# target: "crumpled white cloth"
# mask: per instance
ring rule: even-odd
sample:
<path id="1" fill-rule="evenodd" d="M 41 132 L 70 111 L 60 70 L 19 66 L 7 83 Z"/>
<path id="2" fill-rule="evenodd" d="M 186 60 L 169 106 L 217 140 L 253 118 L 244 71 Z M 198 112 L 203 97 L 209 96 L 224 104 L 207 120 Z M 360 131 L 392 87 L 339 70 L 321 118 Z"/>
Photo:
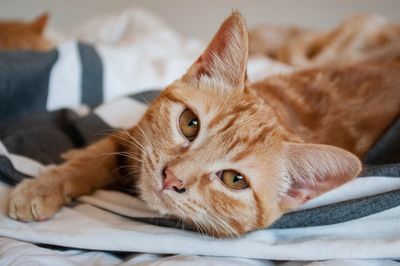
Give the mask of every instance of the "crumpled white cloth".
<path id="1" fill-rule="evenodd" d="M 264 260 L 248 259 L 241 258 L 204 256 L 192 256 L 178 255 L 166 256 L 154 254 L 136 253 L 120 256 L 116 256 L 110 253 L 95 251 L 88 252 L 80 250 L 55 250 L 39 247 L 30 243 L 0 237 L 0 265 L 46 265 L 69 266 L 83 265 L 88 266 L 106 266 L 110 265 L 121 266 L 176 266 L 191 265 L 204 266 L 215 265 L 246 266 L 342 266 L 346 265 L 359 266 L 399 266 L 400 263 L 389 260 L 371 260 L 349 259 L 330 260 L 315 262 L 276 262 Z"/>

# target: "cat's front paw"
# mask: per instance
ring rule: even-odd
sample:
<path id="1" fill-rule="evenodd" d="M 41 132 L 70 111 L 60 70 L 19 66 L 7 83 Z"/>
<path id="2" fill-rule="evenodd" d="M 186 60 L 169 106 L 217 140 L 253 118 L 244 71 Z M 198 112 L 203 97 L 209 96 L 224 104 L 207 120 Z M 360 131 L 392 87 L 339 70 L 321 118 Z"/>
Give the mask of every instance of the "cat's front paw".
<path id="1" fill-rule="evenodd" d="M 48 219 L 52 217 L 66 202 L 65 198 L 64 198 L 61 190 L 54 184 L 45 184 L 39 179 L 33 179 L 31 180 L 25 180 L 16 187 L 10 196 L 8 213 L 11 218 L 21 221 L 40 221 Z"/>

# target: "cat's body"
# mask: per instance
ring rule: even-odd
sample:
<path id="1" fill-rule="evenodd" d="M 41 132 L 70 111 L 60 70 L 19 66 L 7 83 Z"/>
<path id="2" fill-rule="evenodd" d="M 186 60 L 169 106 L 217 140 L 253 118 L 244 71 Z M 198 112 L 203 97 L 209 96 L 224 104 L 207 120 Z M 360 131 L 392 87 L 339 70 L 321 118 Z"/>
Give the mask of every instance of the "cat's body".
<path id="1" fill-rule="evenodd" d="M 284 213 L 296 208 L 301 204 L 354 178 L 361 170 L 360 160 L 345 148 L 361 158 L 400 113 L 400 65 L 354 66 L 336 69 L 322 68 L 272 78 L 252 85 L 248 84 L 246 73 L 248 46 L 247 31 L 243 18 L 235 12 L 224 23 L 206 50 L 181 79 L 168 86 L 150 106 L 138 125 L 127 131 L 122 131 L 84 149 L 67 154 L 67 162 L 44 173 L 37 179 L 23 181 L 10 196 L 9 213 L 12 218 L 24 221 L 48 219 L 70 200 L 106 186 L 118 184 L 125 189 L 136 187 L 142 199 L 152 208 L 163 214 L 181 218 L 202 227 L 204 231 L 215 236 L 232 236 L 268 226 Z"/>
<path id="2" fill-rule="evenodd" d="M 35 51 L 44 51 L 49 50 L 52 46 L 51 42 L 43 36 L 45 28 L 47 24 L 48 18 L 48 14 L 43 14 L 31 22 L 15 21 L 0 21 L 0 51 L 32 50 Z"/>
<path id="3" fill-rule="evenodd" d="M 307 143 L 317 143 L 333 145 L 347 150 L 362 158 L 383 132 L 400 114 L 400 64 L 361 64 L 345 67 L 321 68 L 303 71 L 295 74 L 275 77 L 256 83 L 251 86 L 266 103 L 273 108 L 281 123 L 288 131 L 293 133 Z"/>

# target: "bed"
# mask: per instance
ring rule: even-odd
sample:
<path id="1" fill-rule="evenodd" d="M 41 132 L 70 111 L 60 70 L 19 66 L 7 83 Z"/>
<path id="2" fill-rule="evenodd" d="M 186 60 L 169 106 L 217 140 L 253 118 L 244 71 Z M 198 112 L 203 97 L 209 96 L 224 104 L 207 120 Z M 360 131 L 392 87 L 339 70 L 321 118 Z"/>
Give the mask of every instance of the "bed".
<path id="1" fill-rule="evenodd" d="M 111 24 L 109 18 L 89 23 L 68 40 L 64 40 L 53 50 L 46 53 L 22 52 L 0 53 L 0 265 L 19 265 L 25 263 L 44 265 L 165 265 L 173 264 L 220 265 L 397 265 L 396 258 L 400 258 L 400 136 L 400 120 L 395 121 L 365 158 L 366 168 L 357 179 L 307 203 L 297 210 L 284 216 L 269 228 L 250 233 L 240 238 L 216 239 L 188 230 L 173 222 L 163 219 L 147 208 L 141 200 L 120 191 L 100 190 L 89 196 L 84 196 L 61 210 L 53 219 L 38 223 L 21 223 L 7 217 L 7 199 L 12 187 L 25 178 L 33 178 L 47 167 L 62 162 L 60 154 L 70 149 L 82 147 L 120 128 L 128 128 L 134 125 L 145 111 L 149 101 L 156 97 L 161 88 L 180 76 L 205 46 L 200 41 L 183 39 L 157 19 L 143 11 L 134 9 L 118 15 L 126 22 L 125 27 L 145 28 L 147 33 L 138 37 L 118 36 L 119 43 L 104 40 L 101 36 L 111 36 L 94 29 L 103 23 Z M 256 58 L 249 61 L 249 77 L 254 80 L 278 73 L 288 73 L 294 69 L 265 58 Z M 86 31 L 99 33 L 90 36 L 82 33 Z M 85 35 L 85 43 L 80 35 Z"/>

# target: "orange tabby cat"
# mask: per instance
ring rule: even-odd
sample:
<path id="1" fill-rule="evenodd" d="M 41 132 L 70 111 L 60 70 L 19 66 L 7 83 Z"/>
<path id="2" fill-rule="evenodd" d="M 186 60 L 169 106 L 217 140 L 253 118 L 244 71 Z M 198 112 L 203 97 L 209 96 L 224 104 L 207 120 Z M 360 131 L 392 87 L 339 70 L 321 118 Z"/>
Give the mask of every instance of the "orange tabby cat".
<path id="1" fill-rule="evenodd" d="M 51 48 L 51 43 L 43 35 L 44 30 L 47 24 L 48 18 L 48 14 L 43 14 L 31 22 L 9 21 L 0 21 L 0 50 L 32 50 L 43 51 L 47 50 Z"/>
<path id="2" fill-rule="evenodd" d="M 166 88 L 157 99 L 153 101 L 145 115 L 135 127 L 106 138 L 84 149 L 67 154 L 67 161 L 58 167 L 52 168 L 34 180 L 25 180 L 12 192 L 9 204 L 9 214 L 12 218 L 24 221 L 48 219 L 72 199 L 110 185 L 135 186 L 141 198 L 152 208 L 161 213 L 201 225 L 210 234 L 216 236 L 232 236 L 268 226 L 286 212 L 294 209 L 306 201 L 349 181 L 359 174 L 361 167 L 360 159 L 400 112 L 400 67 L 396 65 L 362 65 L 343 68 L 316 69 L 284 76 L 277 76 L 256 84 L 247 84 L 246 69 L 248 53 L 248 35 L 244 20 L 238 13 L 233 13 L 222 25 L 208 47 L 183 77 Z M 123 171 L 125 165 L 129 171 Z"/>

